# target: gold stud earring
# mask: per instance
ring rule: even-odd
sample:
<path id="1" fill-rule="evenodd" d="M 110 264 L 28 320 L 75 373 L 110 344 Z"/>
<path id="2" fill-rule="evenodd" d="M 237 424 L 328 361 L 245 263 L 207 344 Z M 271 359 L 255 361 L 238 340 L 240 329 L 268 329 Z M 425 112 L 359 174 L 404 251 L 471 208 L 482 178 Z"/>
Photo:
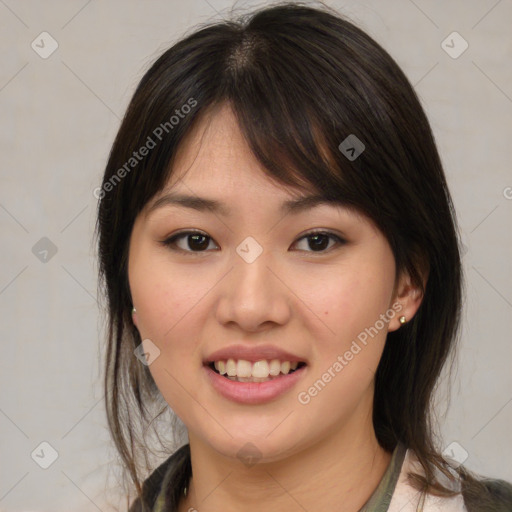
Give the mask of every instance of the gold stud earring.
<path id="1" fill-rule="evenodd" d="M 399 319 L 400 324 L 402 324 L 402 325 L 406 323 L 406 318 L 405 316 L 401 316 Z"/>

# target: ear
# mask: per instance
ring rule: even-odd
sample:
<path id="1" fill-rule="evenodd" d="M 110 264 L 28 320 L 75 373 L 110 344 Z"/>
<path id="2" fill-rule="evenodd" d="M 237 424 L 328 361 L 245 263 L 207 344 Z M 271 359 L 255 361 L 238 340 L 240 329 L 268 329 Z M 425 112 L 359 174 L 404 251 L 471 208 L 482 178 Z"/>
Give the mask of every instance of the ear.
<path id="1" fill-rule="evenodd" d="M 132 310 L 132 320 L 135 326 L 137 326 L 137 313 L 134 307 Z"/>
<path id="2" fill-rule="evenodd" d="M 410 322 L 420 306 L 423 299 L 423 294 L 421 288 L 412 284 L 410 277 L 407 273 L 402 273 L 395 288 L 390 307 L 392 310 L 396 312 L 396 315 L 390 320 L 388 330 L 390 332 L 397 330 L 403 325 L 399 320 L 401 317 L 405 317 L 405 322 Z M 427 279 L 425 278 L 423 284 L 425 288 Z"/>

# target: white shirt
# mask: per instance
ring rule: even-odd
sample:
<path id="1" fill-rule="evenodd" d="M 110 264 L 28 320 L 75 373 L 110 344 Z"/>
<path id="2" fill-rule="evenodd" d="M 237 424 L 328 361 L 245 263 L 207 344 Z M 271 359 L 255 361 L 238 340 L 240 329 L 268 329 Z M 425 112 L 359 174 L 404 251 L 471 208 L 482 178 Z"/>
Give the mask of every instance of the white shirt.
<path id="1" fill-rule="evenodd" d="M 460 492 L 461 487 L 460 482 L 460 478 L 456 472 L 452 470 L 453 475 L 457 477 L 457 483 L 450 485 L 449 481 L 442 473 L 438 472 L 438 480 L 448 487 L 459 492 L 456 496 L 450 497 L 439 497 L 427 494 L 423 504 L 420 503 L 421 493 L 407 482 L 407 473 L 412 472 L 423 475 L 425 474 L 421 465 L 412 450 L 408 449 L 406 453 L 397 483 L 387 512 L 467 512 L 462 495 Z"/>

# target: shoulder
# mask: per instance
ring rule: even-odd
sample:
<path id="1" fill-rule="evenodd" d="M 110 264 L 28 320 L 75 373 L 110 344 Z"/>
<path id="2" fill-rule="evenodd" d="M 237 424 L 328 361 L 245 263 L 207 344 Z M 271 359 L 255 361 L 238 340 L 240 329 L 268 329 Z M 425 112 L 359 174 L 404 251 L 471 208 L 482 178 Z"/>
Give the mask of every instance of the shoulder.
<path id="1" fill-rule="evenodd" d="M 487 478 L 468 482 L 463 479 L 462 484 L 462 490 L 467 508 L 468 512 L 508 512 L 512 511 L 512 484 L 506 481 L 499 479 L 494 479 Z"/>
<path id="2" fill-rule="evenodd" d="M 450 483 L 446 477 L 441 478 L 442 482 L 458 494 L 451 497 L 440 497 L 428 494 L 423 497 L 421 492 L 412 486 L 409 482 L 408 474 L 412 473 L 424 475 L 424 471 L 413 450 L 407 449 L 398 480 L 389 507 L 388 512 L 414 512 L 421 509 L 425 512 L 469 512 L 465 505 L 463 496 L 461 492 L 460 480 Z"/>
<path id="3" fill-rule="evenodd" d="M 180 448 L 154 470 L 144 481 L 142 485 L 142 497 L 137 497 L 130 507 L 128 512 L 151 512 L 162 489 L 162 483 L 168 480 L 170 474 L 180 469 L 182 463 L 186 458 L 189 451 L 189 445 L 187 444 Z"/>
<path id="4" fill-rule="evenodd" d="M 466 478 L 468 472 L 464 470 L 460 471 L 451 470 L 455 480 L 450 481 L 438 471 L 437 477 L 444 485 L 457 493 L 451 497 L 441 497 L 427 494 L 422 501 L 421 492 L 409 484 L 407 474 L 410 472 L 420 474 L 424 474 L 423 468 L 412 450 L 408 449 L 406 454 L 395 490 L 389 507 L 388 512 L 423 510 L 425 512 L 512 512 L 512 484 L 502 480 Z"/>

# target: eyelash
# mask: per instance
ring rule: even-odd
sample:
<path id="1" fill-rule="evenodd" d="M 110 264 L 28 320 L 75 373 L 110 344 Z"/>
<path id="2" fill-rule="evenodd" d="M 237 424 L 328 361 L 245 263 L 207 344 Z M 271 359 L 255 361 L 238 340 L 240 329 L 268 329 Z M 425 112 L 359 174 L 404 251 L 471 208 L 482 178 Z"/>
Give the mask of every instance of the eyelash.
<path id="1" fill-rule="evenodd" d="M 206 234 L 200 231 L 184 231 L 171 236 L 160 243 L 173 251 L 195 254 L 199 254 L 208 252 L 208 250 L 198 251 L 187 250 L 175 247 L 176 241 L 190 235 L 201 235 L 210 240 L 214 240 Z M 316 235 L 324 235 L 334 240 L 340 246 L 346 244 L 346 241 L 338 235 L 332 232 L 323 230 L 315 230 L 307 233 L 298 239 L 295 243 Z M 315 254 L 324 254 L 329 252 L 333 249 L 333 245 L 329 248 L 321 251 L 302 251 L 305 252 L 309 252 Z"/>

